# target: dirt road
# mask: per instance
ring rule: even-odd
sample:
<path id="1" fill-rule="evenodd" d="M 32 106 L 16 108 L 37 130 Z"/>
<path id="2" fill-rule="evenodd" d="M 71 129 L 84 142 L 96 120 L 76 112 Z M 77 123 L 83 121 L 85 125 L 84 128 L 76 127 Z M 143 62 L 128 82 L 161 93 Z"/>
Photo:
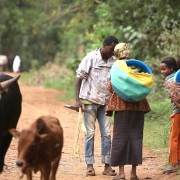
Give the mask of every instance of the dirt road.
<path id="1" fill-rule="evenodd" d="M 21 91 L 23 96 L 22 112 L 17 128 L 19 130 L 25 128 L 33 121 L 38 117 L 42 115 L 50 115 L 58 117 L 64 130 L 64 145 L 62 157 L 59 167 L 57 176 L 57 180 L 97 180 L 101 179 L 110 180 L 113 178 L 112 177 L 102 176 L 103 166 L 100 161 L 100 140 L 99 129 L 98 124 L 96 129 L 95 152 L 95 156 L 96 162 L 94 166 L 96 171 L 96 177 L 85 177 L 86 167 L 84 162 L 83 153 L 83 133 L 81 130 L 79 137 L 79 157 L 77 154 L 73 159 L 72 155 L 76 129 L 78 116 L 78 113 L 68 109 L 64 107 L 64 103 L 73 104 L 73 102 L 59 102 L 56 97 L 62 94 L 58 91 L 49 89 L 45 89 L 41 87 L 37 87 L 25 86 L 20 84 Z M 138 175 L 141 179 L 164 180 L 180 180 L 180 176 L 176 174 L 166 175 L 162 175 L 161 173 L 164 163 L 164 157 L 156 155 L 144 148 L 143 156 L 144 158 L 143 165 L 138 167 Z M 6 156 L 6 160 L 5 162 L 7 166 L 2 174 L 0 174 L 0 180 L 16 180 L 20 178 L 21 174 L 15 163 L 17 155 L 17 140 L 14 138 Z M 126 178 L 129 179 L 130 170 L 130 166 L 125 166 L 126 174 Z M 35 180 L 41 179 L 39 177 L 39 173 L 33 175 Z M 25 176 L 21 179 L 26 180 Z M 115 168 L 116 172 L 119 169 Z"/>

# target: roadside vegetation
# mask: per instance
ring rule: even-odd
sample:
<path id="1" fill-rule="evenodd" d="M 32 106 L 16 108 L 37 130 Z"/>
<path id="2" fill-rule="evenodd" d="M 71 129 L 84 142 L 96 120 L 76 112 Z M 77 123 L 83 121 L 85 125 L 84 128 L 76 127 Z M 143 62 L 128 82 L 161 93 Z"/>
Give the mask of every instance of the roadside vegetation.
<path id="1" fill-rule="evenodd" d="M 41 85 L 45 87 L 46 88 L 51 88 L 56 89 L 62 91 L 62 95 L 56 98 L 58 98 L 58 100 L 72 100 L 74 97 L 75 80 L 75 76 L 73 72 L 65 67 L 66 66 L 59 66 L 55 64 L 49 63 L 48 64 L 40 69 L 33 69 L 28 72 L 24 72 L 22 73 L 21 82 L 27 85 L 32 85 L 37 86 Z"/>

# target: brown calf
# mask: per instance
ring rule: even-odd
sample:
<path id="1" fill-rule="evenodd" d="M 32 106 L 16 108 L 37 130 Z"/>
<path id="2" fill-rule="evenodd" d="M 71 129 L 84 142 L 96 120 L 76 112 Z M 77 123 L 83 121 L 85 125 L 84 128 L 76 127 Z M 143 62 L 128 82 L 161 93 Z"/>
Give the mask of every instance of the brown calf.
<path id="1" fill-rule="evenodd" d="M 32 180 L 32 174 L 33 170 L 35 173 L 40 170 L 41 176 L 41 180 L 56 180 L 56 174 L 61 156 L 62 149 L 63 145 L 63 130 L 57 118 L 49 116 L 41 116 L 34 122 L 33 122 L 29 128 L 24 130 L 20 132 L 15 129 L 11 129 L 10 132 L 14 137 L 19 137 L 18 146 L 18 160 L 16 161 L 16 165 L 21 168 L 22 173 L 27 175 L 27 180 Z"/>

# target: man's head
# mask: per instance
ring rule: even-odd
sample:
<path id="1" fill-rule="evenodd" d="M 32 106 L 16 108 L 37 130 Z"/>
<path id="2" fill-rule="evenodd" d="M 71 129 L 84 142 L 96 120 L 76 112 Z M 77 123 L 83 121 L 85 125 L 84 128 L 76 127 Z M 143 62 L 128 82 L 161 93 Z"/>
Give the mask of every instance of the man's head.
<path id="1" fill-rule="evenodd" d="M 114 52 L 114 47 L 115 49 L 116 44 L 118 44 L 118 39 L 116 37 L 112 36 L 107 36 L 109 37 L 106 37 L 103 43 L 103 47 L 101 52 L 103 59 L 106 59 L 106 61 L 109 57 L 113 56 Z"/>

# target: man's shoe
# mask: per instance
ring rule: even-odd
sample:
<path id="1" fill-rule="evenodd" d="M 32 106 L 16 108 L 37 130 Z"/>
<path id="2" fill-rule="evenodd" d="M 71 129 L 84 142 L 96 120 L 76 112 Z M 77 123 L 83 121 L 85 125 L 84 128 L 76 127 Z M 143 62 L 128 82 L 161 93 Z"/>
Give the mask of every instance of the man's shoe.
<path id="1" fill-rule="evenodd" d="M 95 171 L 92 164 L 88 164 L 87 167 L 86 177 L 87 176 L 95 176 Z"/>
<path id="2" fill-rule="evenodd" d="M 103 175 L 112 176 L 116 176 L 118 174 L 115 172 L 116 171 L 112 169 L 111 166 L 105 166 L 105 168 L 103 172 L 102 173 Z"/>

